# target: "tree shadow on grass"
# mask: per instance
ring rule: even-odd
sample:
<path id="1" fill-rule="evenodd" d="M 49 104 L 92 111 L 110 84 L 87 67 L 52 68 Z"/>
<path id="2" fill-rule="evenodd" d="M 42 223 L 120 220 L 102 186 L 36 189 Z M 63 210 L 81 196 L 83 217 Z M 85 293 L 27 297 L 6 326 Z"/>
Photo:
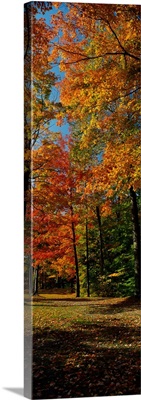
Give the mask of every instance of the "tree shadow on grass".
<path id="1" fill-rule="evenodd" d="M 140 304 L 141 306 L 140 300 L 139 298 L 134 296 L 135 297 L 122 298 L 117 304 L 113 304 L 109 305 L 109 311 L 115 310 L 113 311 L 120 312 L 122 310 L 126 311 L 125 312 L 133 310 L 139 310 L 140 308 Z"/>
<path id="2" fill-rule="evenodd" d="M 58 298 L 56 294 L 56 299 L 55 297 L 51 298 L 43 297 L 44 296 L 37 297 L 33 297 L 33 304 L 34 302 L 36 303 L 45 302 L 49 303 L 48 302 L 76 302 L 74 303 L 83 302 L 88 303 L 95 300 L 89 298 L 85 298 L 81 297 L 83 298 L 78 297 L 80 298 L 75 297 L 73 298 L 67 297 L 63 297 L 63 296 Z M 100 302 L 100 299 L 99 300 Z"/>
<path id="3" fill-rule="evenodd" d="M 114 314 L 139 310 L 140 306 L 140 300 L 134 297 L 125 298 L 121 298 L 121 300 L 117 299 L 117 303 L 114 298 L 109 299 L 105 298 L 72 298 L 52 298 L 46 299 L 48 298 L 39 297 L 35 299 L 34 300 L 31 305 L 34 307 L 57 307 L 76 306 L 83 307 L 87 306 L 88 307 L 87 314 L 101 314 L 114 315 Z"/>
<path id="4" fill-rule="evenodd" d="M 81 397 L 127 395 L 140 394 L 140 378 L 139 374 L 140 352 L 134 347 L 134 343 L 138 340 L 138 329 L 131 328 L 127 328 L 123 326 L 118 327 L 105 324 L 94 323 L 96 324 L 74 324 L 72 331 L 66 330 L 51 330 L 43 329 L 34 334 L 33 339 L 33 399 L 54 398 Z"/>
<path id="5" fill-rule="evenodd" d="M 86 304 L 85 302 L 77 303 L 73 302 L 70 300 L 65 301 L 65 300 L 59 302 L 56 300 L 53 301 L 51 300 L 46 301 L 42 300 L 42 302 L 34 303 L 32 305 L 33 309 L 35 307 L 54 308 L 60 308 L 58 307 L 64 308 L 72 306 L 73 307 L 79 306 L 79 309 L 87 306 L 86 316 L 87 315 L 93 315 L 95 314 L 108 315 L 110 316 L 126 312 L 136 311 L 139 310 L 139 305 L 137 304 L 129 306 L 124 307 L 124 303 L 114 304 L 99 304 L 92 302 L 91 304 L 90 302 Z"/>
<path id="6" fill-rule="evenodd" d="M 68 300 L 67 302 L 63 300 L 63 301 L 60 302 L 62 303 L 58 303 L 58 300 L 55 300 L 50 302 L 50 300 L 46 302 L 45 303 L 42 299 L 42 302 L 39 304 L 33 303 L 32 306 L 35 307 L 50 307 L 48 308 L 53 307 L 55 308 L 62 307 L 60 308 L 65 307 L 65 309 L 68 305 L 70 307 L 70 304 Z M 77 303 L 79 304 L 73 303 L 75 304 L 71 304 L 72 308 L 73 306 L 86 307 L 86 305 L 85 303 Z M 93 305 L 88 304 L 87 306 L 90 307 Z"/>

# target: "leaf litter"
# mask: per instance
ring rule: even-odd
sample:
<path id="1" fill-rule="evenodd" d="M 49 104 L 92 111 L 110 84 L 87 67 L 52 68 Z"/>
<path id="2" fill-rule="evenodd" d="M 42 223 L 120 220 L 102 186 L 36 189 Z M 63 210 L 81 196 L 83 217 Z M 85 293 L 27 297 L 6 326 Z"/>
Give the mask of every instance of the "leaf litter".
<path id="1" fill-rule="evenodd" d="M 66 301 L 59 301 L 59 305 L 54 299 L 49 306 L 48 301 L 44 302 L 39 308 L 35 300 L 33 304 L 33 398 L 54 398 L 81 397 L 127 395 L 140 394 L 140 306 L 132 301 L 129 308 L 128 303 L 119 299 L 100 299 L 96 298 L 88 302 Z"/>

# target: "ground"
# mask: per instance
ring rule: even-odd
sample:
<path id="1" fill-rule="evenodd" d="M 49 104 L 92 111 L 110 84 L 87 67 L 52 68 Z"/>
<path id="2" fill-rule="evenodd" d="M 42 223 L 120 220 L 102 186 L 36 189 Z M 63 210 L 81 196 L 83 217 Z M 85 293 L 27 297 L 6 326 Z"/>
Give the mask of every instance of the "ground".
<path id="1" fill-rule="evenodd" d="M 34 298 L 33 306 L 33 399 L 78 397 L 128 395 L 140 394 L 140 375 L 139 371 L 140 363 L 140 306 L 138 302 L 133 299 L 127 298 L 123 299 L 119 298 L 105 298 L 75 299 L 74 296 L 48 295 L 43 294 Z M 26 303 L 25 309 L 29 307 Z"/>

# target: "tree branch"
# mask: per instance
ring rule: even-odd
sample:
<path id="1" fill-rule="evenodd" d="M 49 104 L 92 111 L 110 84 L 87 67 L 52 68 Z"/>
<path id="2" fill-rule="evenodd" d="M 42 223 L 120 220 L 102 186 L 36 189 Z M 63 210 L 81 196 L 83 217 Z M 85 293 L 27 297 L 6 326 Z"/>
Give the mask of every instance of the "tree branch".
<path id="1" fill-rule="evenodd" d="M 108 25 L 111 31 L 115 37 L 118 42 L 119 45 L 123 51 L 123 54 L 135 59 L 139 61 L 140 61 L 140 57 L 138 57 L 130 53 L 124 48 L 119 39 L 116 33 L 112 27 L 109 21 L 107 20 L 102 19 L 104 20 L 102 21 L 105 21 Z"/>
<path id="2" fill-rule="evenodd" d="M 141 89 L 140 85 L 139 87 L 135 89 L 128 93 L 122 95 L 110 101 L 108 104 L 112 102 L 114 102 L 122 98 L 124 98 L 131 95 L 136 92 L 140 89 Z"/>
<path id="3" fill-rule="evenodd" d="M 87 61 L 96 59 L 103 58 L 110 55 L 115 56 L 119 55 L 123 55 L 124 57 L 124 53 L 122 52 L 108 52 L 101 55 L 93 56 L 87 56 L 78 60 L 70 62 L 65 62 L 65 65 L 74 64 L 75 64 L 82 61 Z"/>

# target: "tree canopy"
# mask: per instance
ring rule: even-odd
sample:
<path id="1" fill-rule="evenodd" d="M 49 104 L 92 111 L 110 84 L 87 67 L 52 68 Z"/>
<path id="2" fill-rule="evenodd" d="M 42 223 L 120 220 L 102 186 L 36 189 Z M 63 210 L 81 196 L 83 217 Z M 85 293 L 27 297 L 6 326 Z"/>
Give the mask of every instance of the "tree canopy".
<path id="1" fill-rule="evenodd" d="M 76 286 L 76 296 L 98 293 L 117 295 L 139 294 L 140 284 L 139 208 L 140 202 L 140 82 L 140 9 L 138 5 L 95 4 L 34 2 L 30 9 L 25 5 L 25 174 L 28 169 L 26 196 L 32 200 L 33 235 L 33 253 L 32 266 L 40 271 L 45 271 L 47 277 L 54 275 L 57 282 L 60 277 L 67 285 L 73 282 Z M 50 126 L 51 120 L 56 120 L 56 124 L 60 126 L 60 131 L 52 132 Z M 52 100 L 52 91 L 55 86 L 58 90 L 59 101 Z M 69 125 L 69 133 L 62 133 L 62 125 L 67 121 Z M 28 205 L 27 218 L 30 214 L 30 204 Z M 50 9 L 52 17 L 48 23 Z M 29 74 L 30 66 L 32 71 L 31 77 Z M 30 162 L 32 157 L 32 169 Z"/>

